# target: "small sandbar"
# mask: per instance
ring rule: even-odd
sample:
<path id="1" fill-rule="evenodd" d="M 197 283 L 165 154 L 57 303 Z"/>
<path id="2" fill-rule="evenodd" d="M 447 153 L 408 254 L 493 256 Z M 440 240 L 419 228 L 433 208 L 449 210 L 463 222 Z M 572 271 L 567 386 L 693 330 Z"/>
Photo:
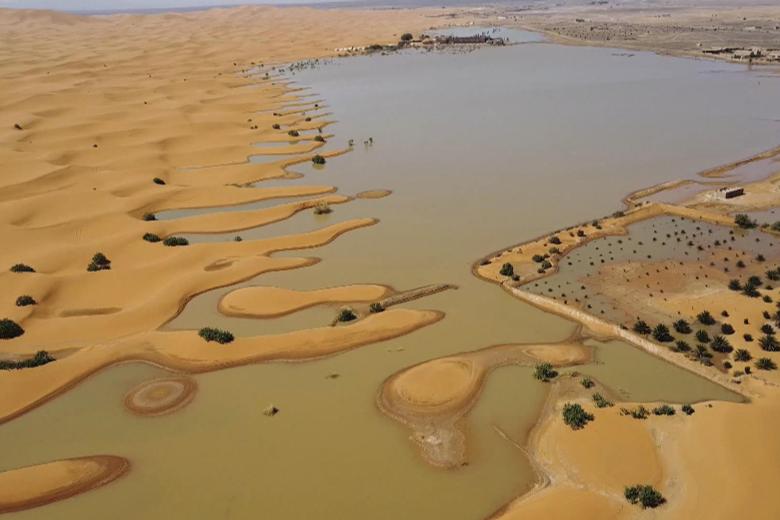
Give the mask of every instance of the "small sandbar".
<path id="1" fill-rule="evenodd" d="M 142 383 L 133 389 L 125 396 L 124 403 L 126 408 L 137 415 L 148 416 L 158 416 L 170 413 L 182 408 L 191 402 L 197 390 L 197 384 L 194 379 L 186 377 L 176 377 L 174 378 L 158 379 Z"/>
<path id="2" fill-rule="evenodd" d="M 110 483 L 126 473 L 130 467 L 130 462 L 125 458 L 109 455 L 93 456 L 67 459 L 0 472 L 0 514 L 24 510 L 63 500 Z"/>
<path id="3" fill-rule="evenodd" d="M 393 191 L 386 189 L 376 189 L 372 190 L 361 191 L 354 196 L 359 199 L 378 199 L 386 197 L 390 195 Z"/>
<path id="4" fill-rule="evenodd" d="M 301 291 L 276 287 L 249 287 L 236 290 L 229 293 L 222 298 L 218 307 L 220 312 L 229 316 L 263 318 L 272 318 L 292 313 L 315 305 L 363 302 L 373 302 L 386 297 L 391 291 L 388 287 L 380 285 L 350 285 L 307 291 Z"/>

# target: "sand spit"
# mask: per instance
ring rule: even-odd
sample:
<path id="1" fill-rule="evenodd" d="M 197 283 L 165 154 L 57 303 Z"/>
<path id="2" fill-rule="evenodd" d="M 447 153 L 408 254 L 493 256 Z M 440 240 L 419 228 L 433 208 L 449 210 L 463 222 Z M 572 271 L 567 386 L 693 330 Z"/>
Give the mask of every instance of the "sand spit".
<path id="1" fill-rule="evenodd" d="M 124 475 L 130 469 L 130 462 L 123 458 L 107 454 L 62 460 L 0 472 L 0 513 L 19 511 L 44 505 L 71 497 L 105 485 Z"/>
<path id="2" fill-rule="evenodd" d="M 355 195 L 356 198 L 361 199 L 376 199 L 383 198 L 389 196 L 392 192 L 391 190 L 383 189 L 377 189 L 373 190 L 369 190 L 360 192 Z"/>
<path id="3" fill-rule="evenodd" d="M 573 340 L 567 342 L 554 344 L 517 344 L 499 345 L 461 354 L 434 359 L 402 370 L 391 376 L 385 381 L 377 397 L 378 406 L 383 412 L 408 426 L 412 431 L 412 439 L 418 446 L 424 459 L 432 465 L 447 468 L 454 468 L 467 463 L 467 441 L 464 429 L 465 418 L 479 396 L 486 377 L 493 369 L 508 365 L 532 365 L 545 361 L 559 367 L 583 363 L 590 359 L 591 350 Z"/>
<path id="4" fill-rule="evenodd" d="M 101 369 L 125 361 L 144 361 L 184 373 L 200 373 L 253 363 L 273 361 L 300 361 L 319 358 L 362 346 L 394 338 L 435 323 L 444 317 L 439 311 L 403 309 L 391 309 L 343 326 L 315 328 L 268 336 L 239 337 L 227 345 L 206 342 L 193 331 L 157 332 L 142 333 L 126 338 L 84 347 L 60 358 L 55 362 L 32 369 L 7 371 L 0 380 L 0 423 L 12 419 L 40 405 Z"/>
<path id="5" fill-rule="evenodd" d="M 173 377 L 169 378 L 159 379 L 144 382 L 134 388 L 125 396 L 124 405 L 130 411 L 141 416 L 157 416 L 171 413 L 184 407 L 193 399 L 197 390 L 197 384 L 194 378 L 183 377 Z"/>
<path id="6" fill-rule="evenodd" d="M 372 302 L 382 299 L 391 291 L 388 287 L 379 285 L 351 285 L 306 291 L 299 291 L 276 287 L 250 287 L 236 290 L 229 293 L 222 298 L 219 303 L 219 311 L 226 315 L 242 317 L 269 318 L 285 315 L 316 305 L 329 304 L 361 303 Z"/>

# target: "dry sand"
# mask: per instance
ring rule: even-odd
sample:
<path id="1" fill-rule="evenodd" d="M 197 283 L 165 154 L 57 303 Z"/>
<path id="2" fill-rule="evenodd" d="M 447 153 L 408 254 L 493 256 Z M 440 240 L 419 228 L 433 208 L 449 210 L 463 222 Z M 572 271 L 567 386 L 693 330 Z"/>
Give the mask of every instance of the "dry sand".
<path id="1" fill-rule="evenodd" d="M 120 457 L 104 455 L 99 455 L 57 461 L 0 472 L 0 514 L 41 506 L 58 500 L 62 500 L 109 483 L 126 473 L 130 466 L 129 461 Z"/>

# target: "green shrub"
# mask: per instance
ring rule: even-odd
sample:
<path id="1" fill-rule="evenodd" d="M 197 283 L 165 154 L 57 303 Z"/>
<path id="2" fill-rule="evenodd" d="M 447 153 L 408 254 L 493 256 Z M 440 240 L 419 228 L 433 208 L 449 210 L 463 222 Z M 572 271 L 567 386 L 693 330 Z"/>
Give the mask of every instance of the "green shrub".
<path id="1" fill-rule="evenodd" d="M 734 354 L 734 358 L 736 361 L 745 362 L 752 360 L 752 356 L 748 350 L 744 349 L 737 349 Z"/>
<path id="2" fill-rule="evenodd" d="M 500 273 L 501 275 L 510 277 L 514 275 L 514 271 L 513 266 L 511 263 L 504 263 L 500 269 Z"/>
<path id="3" fill-rule="evenodd" d="M 721 331 L 723 334 L 730 335 L 735 333 L 734 327 L 727 323 L 723 323 L 721 326 Z"/>
<path id="4" fill-rule="evenodd" d="M 543 270 L 550 269 L 552 266 L 551 262 L 549 260 L 545 260 L 541 263 L 540 268 Z"/>
<path id="5" fill-rule="evenodd" d="M 158 235 L 151 233 L 145 233 L 142 238 L 146 241 L 148 242 L 155 243 L 160 241 L 161 239 Z"/>
<path id="6" fill-rule="evenodd" d="M 621 415 L 629 415 L 633 418 L 642 420 L 647 418 L 649 416 L 649 412 L 644 406 L 640 405 L 636 408 L 630 410 L 625 408 L 621 408 Z"/>
<path id="7" fill-rule="evenodd" d="M 326 159 L 321 155 L 317 154 L 312 157 L 312 163 L 316 165 L 323 165 L 326 163 Z"/>
<path id="8" fill-rule="evenodd" d="M 272 128 L 276 130 L 279 130 L 280 129 L 280 125 L 277 123 L 276 123 L 272 125 Z"/>
<path id="9" fill-rule="evenodd" d="M 733 279 L 729 281 L 728 287 L 729 289 L 734 291 L 738 291 L 742 290 L 742 286 L 739 280 Z"/>
<path id="10" fill-rule="evenodd" d="M 553 367 L 550 363 L 536 364 L 534 374 L 535 379 L 546 382 L 556 377 L 558 373 Z"/>
<path id="11" fill-rule="evenodd" d="M 10 271 L 16 273 L 26 273 L 24 272 L 34 273 L 35 269 L 25 264 L 20 263 L 13 265 L 10 269 Z"/>
<path id="12" fill-rule="evenodd" d="M 0 319 L 0 339 L 11 339 L 15 338 L 24 334 L 24 329 L 19 325 L 15 322 L 9 319 Z"/>
<path id="13" fill-rule="evenodd" d="M 759 358 L 755 363 L 756 368 L 763 370 L 774 370 L 778 368 L 775 362 L 769 358 Z"/>
<path id="14" fill-rule="evenodd" d="M 296 130 L 290 130 L 289 132 L 288 130 L 288 135 L 292 137 L 297 137 L 299 136 L 299 132 Z"/>
<path id="15" fill-rule="evenodd" d="M 712 340 L 706 330 L 698 330 L 696 334 L 696 338 L 699 342 L 704 343 L 708 343 Z"/>
<path id="16" fill-rule="evenodd" d="M 744 214 L 737 214 L 734 220 L 735 224 L 741 228 L 746 229 L 755 228 L 757 225 L 756 221 L 752 220 L 748 215 Z"/>
<path id="17" fill-rule="evenodd" d="M 165 185 L 166 183 L 166 181 L 161 178 L 157 177 L 156 176 L 153 180 L 154 183 L 160 185 Z"/>
<path id="18" fill-rule="evenodd" d="M 686 342 L 681 340 L 679 340 L 675 342 L 675 346 L 673 349 L 678 352 L 689 352 L 691 349 L 690 345 Z"/>
<path id="19" fill-rule="evenodd" d="M 642 335 L 646 335 L 651 334 L 652 330 L 646 322 L 642 320 L 637 320 L 632 329 L 637 333 Z"/>
<path id="20" fill-rule="evenodd" d="M 545 259 L 545 257 L 541 255 L 537 254 L 534 254 L 532 258 L 533 262 L 538 263 L 540 263 L 544 261 Z"/>
<path id="21" fill-rule="evenodd" d="M 37 304 L 36 300 L 31 296 L 27 295 L 21 295 L 23 296 L 19 296 L 16 300 L 16 306 L 21 307 L 26 306 L 33 305 Z"/>
<path id="22" fill-rule="evenodd" d="M 232 342 L 234 339 L 234 335 L 230 332 L 225 330 L 209 327 L 205 327 L 199 330 L 199 336 L 209 343 L 213 341 L 222 344 L 226 344 Z"/>
<path id="23" fill-rule="evenodd" d="M 320 142 L 324 143 L 325 141 L 324 137 L 320 135 L 316 135 L 314 138 L 314 141 Z"/>
<path id="24" fill-rule="evenodd" d="M 91 261 L 87 267 L 87 271 L 92 272 L 107 270 L 111 270 L 111 262 L 102 252 L 98 252 L 94 254 Z"/>
<path id="25" fill-rule="evenodd" d="M 55 360 L 54 358 L 45 351 L 39 351 L 31 358 L 19 361 L 12 361 L 4 360 L 0 361 L 0 370 L 15 370 L 28 368 L 32 368 L 44 365 Z"/>
<path id="26" fill-rule="evenodd" d="M 663 404 L 653 409 L 653 414 L 658 416 L 663 415 L 670 416 L 675 415 L 675 409 L 667 404 Z"/>
<path id="27" fill-rule="evenodd" d="M 145 221 L 156 221 L 157 219 L 154 213 L 145 213 L 144 215 L 143 213 L 142 219 Z"/>
<path id="28" fill-rule="evenodd" d="M 401 37 L 401 41 L 407 42 L 412 40 L 413 39 L 413 35 L 410 33 L 404 33 Z"/>
<path id="29" fill-rule="evenodd" d="M 689 404 L 685 404 L 681 407 L 681 411 L 687 415 L 691 415 L 696 412 L 695 411 L 693 407 Z"/>
<path id="30" fill-rule="evenodd" d="M 771 335 L 775 334 L 775 330 L 774 329 L 770 324 L 766 323 L 762 325 L 761 330 L 764 334 Z"/>
<path id="31" fill-rule="evenodd" d="M 384 311 L 385 309 L 383 305 L 378 302 L 374 302 L 369 305 L 369 309 L 370 313 L 379 313 Z"/>
<path id="32" fill-rule="evenodd" d="M 666 502 L 666 500 L 659 491 L 658 491 L 650 485 L 644 485 L 638 484 L 633 486 L 627 486 L 624 492 L 625 498 L 632 504 L 639 504 L 643 509 L 650 508 L 655 508 Z"/>
<path id="33" fill-rule="evenodd" d="M 599 393 L 593 393 L 592 397 L 595 404 L 598 408 L 612 407 L 613 403 L 605 398 Z"/>
<path id="34" fill-rule="evenodd" d="M 560 245 L 561 243 L 561 239 L 557 236 L 552 236 L 551 238 L 550 236 L 549 242 L 556 245 Z"/>
<path id="35" fill-rule="evenodd" d="M 170 247 L 185 246 L 190 245 L 187 239 L 183 237 L 169 236 L 171 237 L 167 237 L 163 240 L 163 244 Z"/>
<path id="36" fill-rule="evenodd" d="M 588 377 L 585 377 L 580 380 L 581 385 L 585 388 L 589 389 L 595 386 L 595 384 L 592 379 Z"/>
<path id="37" fill-rule="evenodd" d="M 594 416 L 584 410 L 580 404 L 574 403 L 566 403 L 563 408 L 562 414 L 564 422 L 574 430 L 582 429 L 590 421 L 594 420 Z"/>
<path id="38" fill-rule="evenodd" d="M 348 322 L 357 319 L 357 316 L 351 308 L 345 308 L 341 309 L 337 317 L 337 321 L 342 322 Z"/>

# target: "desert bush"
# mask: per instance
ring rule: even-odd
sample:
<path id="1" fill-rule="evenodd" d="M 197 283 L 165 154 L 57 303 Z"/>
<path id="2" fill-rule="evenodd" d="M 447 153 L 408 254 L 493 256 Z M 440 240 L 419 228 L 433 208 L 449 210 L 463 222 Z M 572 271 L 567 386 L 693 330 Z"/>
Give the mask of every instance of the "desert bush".
<path id="1" fill-rule="evenodd" d="M 333 211 L 328 202 L 323 201 L 316 204 L 314 211 L 315 215 L 323 215 L 332 213 Z"/>
<path id="2" fill-rule="evenodd" d="M 209 343 L 213 341 L 222 344 L 226 344 L 231 342 L 234 340 L 234 336 L 231 332 L 224 330 L 210 327 L 206 327 L 199 330 L 199 336 Z"/>
<path id="3" fill-rule="evenodd" d="M 18 273 L 23 273 L 27 272 L 30 273 L 34 273 L 35 269 L 28 265 L 22 263 L 18 263 L 18 264 L 13 265 L 10 269 L 11 272 Z"/>
<path id="4" fill-rule="evenodd" d="M 653 409 L 653 414 L 658 416 L 663 415 L 670 416 L 675 415 L 675 409 L 667 404 L 663 404 Z"/>
<path id="5" fill-rule="evenodd" d="M 540 266 L 542 270 L 550 269 L 552 266 L 551 262 L 548 260 L 544 260 L 541 264 Z"/>
<path id="6" fill-rule="evenodd" d="M 756 368 L 763 370 L 774 370 L 778 368 L 775 362 L 769 358 L 763 357 L 765 358 L 759 358 L 755 363 Z"/>
<path id="7" fill-rule="evenodd" d="M 21 295 L 23 296 L 19 296 L 16 300 L 16 306 L 21 307 L 26 306 L 33 305 L 37 304 L 36 300 L 31 296 L 27 295 Z"/>
<path id="8" fill-rule="evenodd" d="M 557 377 L 558 373 L 553 367 L 550 363 L 542 363 L 535 366 L 534 375 L 535 379 L 546 382 L 556 377 Z"/>
<path id="9" fill-rule="evenodd" d="M 666 500 L 661 493 L 650 485 L 644 485 L 639 484 L 626 487 L 624 493 L 626 499 L 632 504 L 639 504 L 643 509 L 650 508 L 655 508 L 666 502 Z"/>
<path id="10" fill-rule="evenodd" d="M 633 327 L 634 332 L 642 335 L 646 335 L 651 334 L 652 330 L 646 322 L 642 320 L 637 320 Z"/>
<path id="11" fill-rule="evenodd" d="M 590 421 L 594 420 L 594 416 L 584 410 L 580 404 L 574 403 L 566 403 L 563 408 L 562 414 L 564 422 L 574 430 L 582 429 Z"/>
<path id="12" fill-rule="evenodd" d="M 738 291 L 742 290 L 742 286 L 738 279 L 731 279 L 728 285 L 729 290 Z"/>
<path id="13" fill-rule="evenodd" d="M 780 351 L 780 342 L 776 339 L 774 335 L 767 334 L 761 337 L 758 341 L 760 347 L 764 350 L 770 352 L 775 352 Z"/>
<path id="14" fill-rule="evenodd" d="M 155 243 L 160 241 L 161 239 L 159 236 L 153 233 L 145 233 L 142 238 L 146 241 L 148 242 Z"/>
<path id="15" fill-rule="evenodd" d="M 325 140 L 324 137 L 320 135 L 316 135 L 314 138 L 314 141 L 321 142 L 323 142 L 324 144 Z"/>
<path id="16" fill-rule="evenodd" d="M 737 349 L 734 354 L 734 358 L 736 361 L 745 362 L 749 361 L 753 358 L 752 357 L 749 351 L 745 349 Z"/>
<path id="17" fill-rule="evenodd" d="M 599 393 L 593 393 L 592 397 L 595 404 L 598 408 L 612 407 L 613 403 L 605 398 Z"/>
<path id="18" fill-rule="evenodd" d="M 687 415 L 692 415 L 695 411 L 693 407 L 689 404 L 685 404 L 681 407 L 681 411 Z"/>
<path id="19" fill-rule="evenodd" d="M 164 245 L 169 247 L 186 246 L 190 244 L 187 239 L 183 237 L 172 236 L 166 237 L 163 241 Z"/>
<path id="20" fill-rule="evenodd" d="M 508 276 L 510 277 L 514 275 L 514 271 L 513 266 L 511 263 L 504 263 L 501 268 L 500 270 L 500 274 L 504 276 Z"/>
<path id="21" fill-rule="evenodd" d="M 352 309 L 348 307 L 341 309 L 337 317 L 337 321 L 342 322 L 348 322 L 357 319 L 357 316 Z"/>
<path id="22" fill-rule="evenodd" d="M 724 337 L 719 335 L 714 337 L 710 345 L 713 350 L 720 353 L 728 353 L 734 350 L 730 342 Z"/>
<path id="23" fill-rule="evenodd" d="M 273 129 L 278 130 L 280 129 L 280 124 L 276 123 L 275 122 L 272 126 Z"/>
<path id="24" fill-rule="evenodd" d="M 681 319 L 674 322 L 673 327 L 675 331 L 681 334 L 688 334 L 692 332 L 692 330 L 690 326 L 686 320 Z"/>
<path id="25" fill-rule="evenodd" d="M 761 330 L 764 334 L 771 335 L 775 334 L 775 331 L 771 324 L 766 323 L 762 325 Z"/>
<path id="26" fill-rule="evenodd" d="M 580 380 L 580 383 L 584 388 L 589 389 L 596 385 L 595 384 L 592 379 L 588 377 L 585 377 Z"/>
<path id="27" fill-rule="evenodd" d="M 653 338 L 660 342 L 669 342 L 675 340 L 671 335 L 669 330 L 667 326 L 663 324 L 658 324 L 653 330 L 652 334 Z"/>
<path id="28" fill-rule="evenodd" d="M 716 323 L 715 319 L 713 317 L 709 311 L 705 310 L 697 315 L 697 320 L 701 323 L 705 325 L 712 325 Z"/>
<path id="29" fill-rule="evenodd" d="M 370 313 L 379 313 L 384 311 L 385 309 L 383 305 L 378 302 L 374 302 L 369 305 L 369 309 Z"/>
<path id="30" fill-rule="evenodd" d="M 553 235 L 555 236 L 550 237 L 549 242 L 556 245 L 560 245 L 561 243 L 561 239 L 557 236 Z"/>
<path id="31" fill-rule="evenodd" d="M 7 319 L 0 319 L 0 339 L 11 339 L 15 338 L 24 334 L 24 329 L 18 324 L 12 320 L 5 318 Z"/>
<path id="32" fill-rule="evenodd" d="M 696 338 L 699 342 L 704 343 L 708 343 L 712 340 L 706 330 L 700 330 L 696 332 Z"/>
<path id="33" fill-rule="evenodd" d="M 156 216 L 152 213 L 145 213 L 142 217 L 143 220 L 146 221 L 155 221 L 157 220 Z"/>
<path id="34" fill-rule="evenodd" d="M 545 258 L 543 255 L 536 254 L 532 256 L 532 258 L 533 262 L 538 263 L 544 262 Z"/>
<path id="35" fill-rule="evenodd" d="M 679 340 L 675 342 L 675 346 L 673 348 L 675 351 L 680 352 L 687 352 L 691 350 L 691 349 L 690 345 L 686 342 L 681 340 Z"/>
<path id="36" fill-rule="evenodd" d="M 154 183 L 160 185 L 165 185 L 166 183 L 166 181 L 161 178 L 157 177 L 156 176 L 153 180 Z"/>
<path id="37" fill-rule="evenodd" d="M 644 406 L 640 405 L 636 408 L 632 409 L 621 408 L 621 415 L 628 415 L 635 419 L 641 420 L 645 419 L 649 416 L 649 412 Z"/>
<path id="38" fill-rule="evenodd" d="M 312 157 L 312 163 L 316 165 L 323 165 L 326 163 L 326 159 L 321 155 L 317 154 Z"/>
<path id="39" fill-rule="evenodd" d="M 37 351 L 35 355 L 31 358 L 25 359 L 26 360 L 14 361 L 4 360 L 0 361 L 0 370 L 14 370 L 38 367 L 56 360 L 46 351 Z"/>
<path id="40" fill-rule="evenodd" d="M 766 276 L 769 280 L 774 281 L 780 281 L 780 267 L 779 269 L 771 270 L 766 271 Z"/>
<path id="41" fill-rule="evenodd" d="M 87 271 L 92 272 L 107 270 L 111 270 L 111 262 L 102 252 L 96 252 L 93 256 L 90 262 L 87 267 Z"/>
<path id="42" fill-rule="evenodd" d="M 289 130 L 288 133 L 289 136 L 293 137 L 297 137 L 299 136 L 299 132 L 296 130 Z"/>
<path id="43" fill-rule="evenodd" d="M 730 335 L 735 333 L 734 327 L 727 323 L 723 323 L 721 326 L 721 331 L 723 334 Z"/>
<path id="44" fill-rule="evenodd" d="M 412 40 L 413 39 L 413 35 L 410 33 L 404 33 L 401 37 L 401 41 L 407 42 Z"/>

